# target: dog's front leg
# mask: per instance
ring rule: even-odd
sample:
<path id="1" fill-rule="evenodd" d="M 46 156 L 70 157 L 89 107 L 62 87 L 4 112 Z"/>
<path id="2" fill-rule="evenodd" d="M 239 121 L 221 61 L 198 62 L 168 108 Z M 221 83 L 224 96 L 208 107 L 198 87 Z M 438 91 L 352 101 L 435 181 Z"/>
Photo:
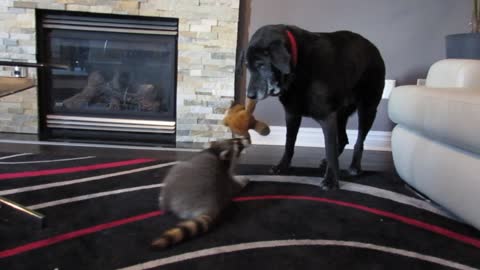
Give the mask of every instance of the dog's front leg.
<path id="1" fill-rule="evenodd" d="M 335 189 L 339 189 L 339 183 L 338 179 L 339 173 L 338 154 L 337 139 L 337 113 L 333 112 L 324 120 L 320 122 L 324 134 L 325 142 L 325 147 L 327 162 L 327 166 L 324 177 L 324 180 L 322 184 L 322 189 L 326 190 Z"/>
<path id="2" fill-rule="evenodd" d="M 286 142 L 283 156 L 279 163 L 271 168 L 270 173 L 275 174 L 285 173 L 289 170 L 292 158 L 294 153 L 294 149 L 298 132 L 300 127 L 302 118 L 301 115 L 294 115 L 289 113 L 285 111 L 286 119 L 287 132 L 286 133 Z"/>

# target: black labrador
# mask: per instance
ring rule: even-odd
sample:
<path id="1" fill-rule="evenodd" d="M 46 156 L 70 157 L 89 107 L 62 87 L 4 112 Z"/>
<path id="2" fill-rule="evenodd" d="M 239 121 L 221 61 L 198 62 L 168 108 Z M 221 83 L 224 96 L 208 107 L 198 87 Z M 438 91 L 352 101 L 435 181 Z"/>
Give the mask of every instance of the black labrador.
<path id="1" fill-rule="evenodd" d="M 355 144 L 353 158 L 349 169 L 350 175 L 358 175 L 361 171 L 361 162 L 364 141 L 376 116 L 377 108 L 382 96 L 385 80 L 385 65 L 379 50 L 370 41 L 358 34 L 347 31 L 341 31 L 329 33 L 313 33 L 295 26 L 283 25 L 267 25 L 257 30 L 250 40 L 246 53 L 247 67 L 251 76 L 246 95 L 252 99 L 262 100 L 270 96 L 278 96 L 285 110 L 287 131 L 285 150 L 279 164 L 272 168 L 273 173 L 285 172 L 289 169 L 302 116 L 311 117 L 321 125 L 325 137 L 326 159 L 322 160 L 321 167 L 325 168 L 324 189 L 335 189 L 339 187 L 338 182 L 339 173 L 338 158 L 348 141 L 346 131 L 347 119 L 357 110 L 359 120 L 357 140 Z"/>

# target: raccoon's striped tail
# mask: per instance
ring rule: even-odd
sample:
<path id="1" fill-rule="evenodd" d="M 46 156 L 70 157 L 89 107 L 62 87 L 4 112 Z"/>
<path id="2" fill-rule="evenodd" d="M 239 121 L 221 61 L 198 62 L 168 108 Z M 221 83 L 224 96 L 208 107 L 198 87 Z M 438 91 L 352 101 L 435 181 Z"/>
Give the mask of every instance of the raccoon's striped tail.
<path id="1" fill-rule="evenodd" d="M 198 235 L 207 232 L 212 226 L 214 221 L 213 218 L 207 215 L 201 215 L 192 219 L 183 221 L 174 227 L 165 231 L 160 237 L 151 242 L 151 247 L 158 249 L 164 249 Z"/>

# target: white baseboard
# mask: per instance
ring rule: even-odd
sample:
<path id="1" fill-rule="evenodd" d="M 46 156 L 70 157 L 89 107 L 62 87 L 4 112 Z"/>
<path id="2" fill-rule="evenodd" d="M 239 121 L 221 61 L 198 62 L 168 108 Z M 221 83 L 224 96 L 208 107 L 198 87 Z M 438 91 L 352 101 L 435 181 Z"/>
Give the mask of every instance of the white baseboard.
<path id="1" fill-rule="evenodd" d="M 368 150 L 383 151 L 391 151 L 391 132 L 381 131 L 370 131 L 364 143 L 364 149 Z M 261 136 L 257 133 L 253 131 L 250 132 L 252 141 L 253 144 L 262 145 L 285 145 L 286 127 L 282 126 L 271 126 L 271 133 L 267 136 Z M 324 147 L 324 137 L 321 128 L 301 128 L 297 137 L 296 146 L 315 147 Z M 386 79 L 382 99 L 388 99 L 392 90 L 396 85 L 396 80 Z M 350 143 L 346 147 L 346 149 L 353 149 L 353 145 L 355 144 L 358 131 L 356 130 L 347 130 L 347 135 Z"/>
<path id="2" fill-rule="evenodd" d="M 256 145 L 284 145 L 286 138 L 286 127 L 280 126 L 270 126 L 271 132 L 268 136 L 261 136 L 254 131 L 250 131 L 252 143 Z M 307 128 L 301 127 L 297 136 L 296 146 L 313 147 L 325 147 L 323 133 L 321 128 Z M 364 149 L 368 150 L 383 151 L 391 151 L 391 132 L 383 131 L 370 131 L 364 143 Z M 353 149 L 354 144 L 355 144 L 358 131 L 356 130 L 347 130 L 347 135 L 350 143 L 346 147 L 346 149 Z"/>

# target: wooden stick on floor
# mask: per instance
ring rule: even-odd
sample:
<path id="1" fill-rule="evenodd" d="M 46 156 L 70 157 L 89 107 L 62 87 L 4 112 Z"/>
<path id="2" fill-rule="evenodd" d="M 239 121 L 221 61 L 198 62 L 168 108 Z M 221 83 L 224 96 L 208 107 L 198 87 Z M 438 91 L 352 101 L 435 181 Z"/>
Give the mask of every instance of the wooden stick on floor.
<path id="1" fill-rule="evenodd" d="M 31 210 L 22 205 L 10 200 L 0 196 L 0 219 L 5 220 L 11 223 L 27 223 L 35 227 L 44 228 L 46 224 L 45 223 L 45 216 L 37 211 Z"/>

